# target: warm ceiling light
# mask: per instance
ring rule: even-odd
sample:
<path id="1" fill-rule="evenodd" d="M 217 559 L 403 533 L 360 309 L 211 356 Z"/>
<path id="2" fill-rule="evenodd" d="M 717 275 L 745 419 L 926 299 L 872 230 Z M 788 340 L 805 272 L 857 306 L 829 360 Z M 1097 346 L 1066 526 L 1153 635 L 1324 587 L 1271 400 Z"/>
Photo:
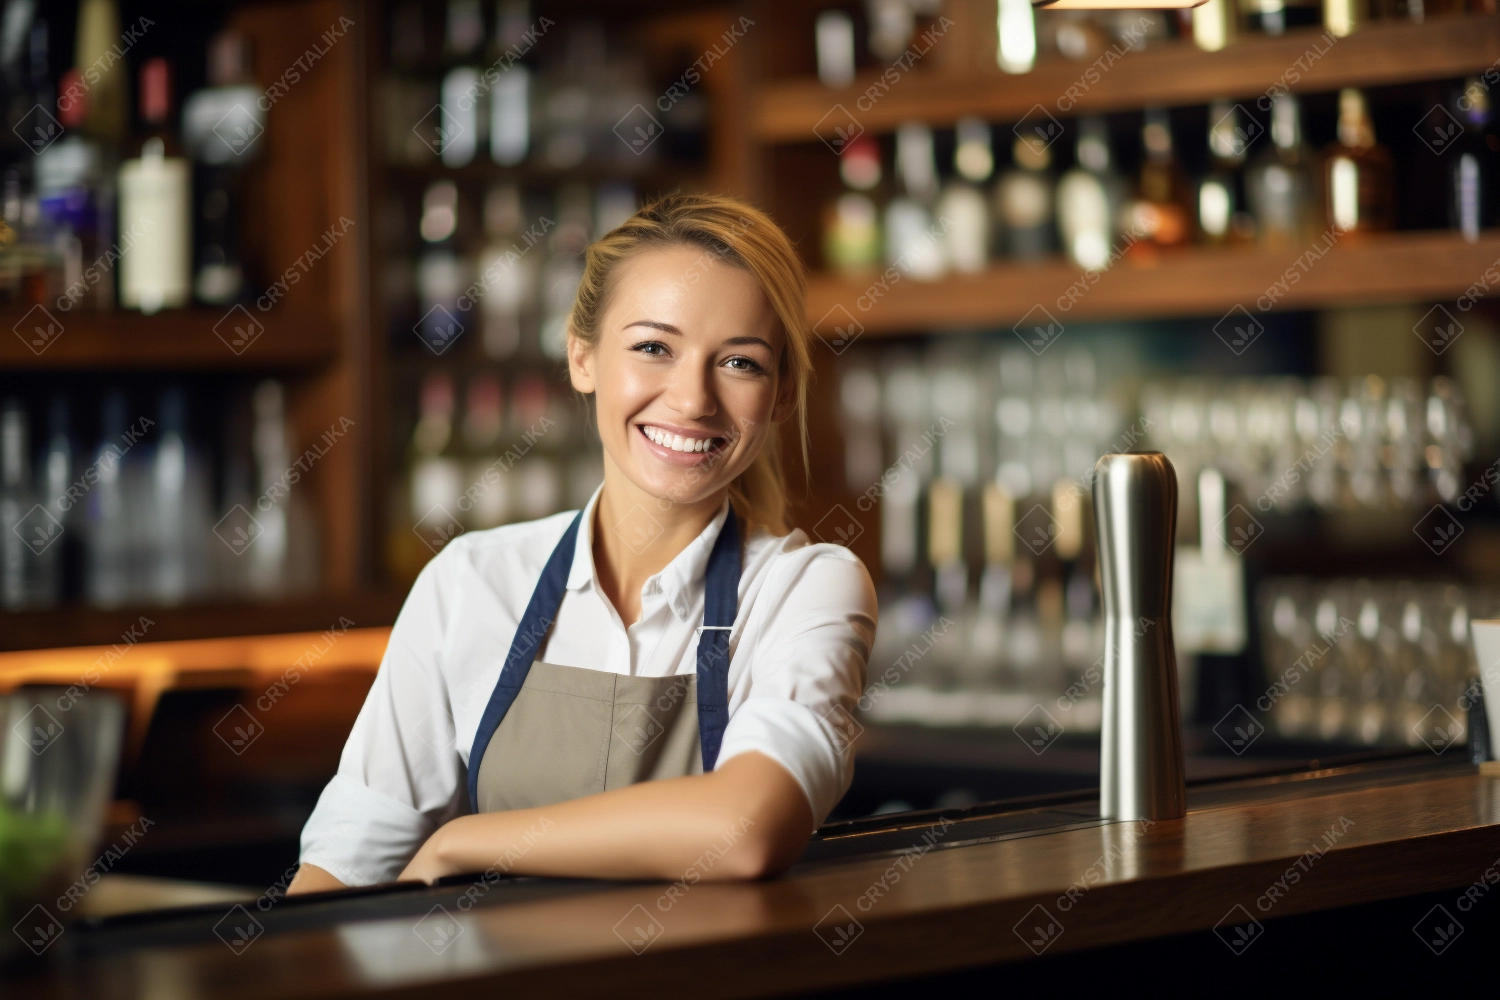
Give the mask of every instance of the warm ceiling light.
<path id="1" fill-rule="evenodd" d="M 1057 10 L 1151 9 L 1185 9 L 1203 5 L 1207 0 L 1130 0 L 1032 0 L 1033 7 Z"/>

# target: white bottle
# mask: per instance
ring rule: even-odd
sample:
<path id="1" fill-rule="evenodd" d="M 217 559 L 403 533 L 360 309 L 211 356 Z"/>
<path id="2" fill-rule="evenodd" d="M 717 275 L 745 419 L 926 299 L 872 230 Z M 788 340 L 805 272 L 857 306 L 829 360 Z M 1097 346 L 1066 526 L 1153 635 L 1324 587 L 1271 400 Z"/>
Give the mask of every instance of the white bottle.
<path id="1" fill-rule="evenodd" d="M 904 192 L 892 199 L 886 209 L 886 245 L 888 262 L 902 273 L 918 280 L 934 280 L 942 276 L 947 266 L 941 233 L 934 223 L 930 207 L 937 193 L 937 180 L 931 128 L 921 123 L 907 123 L 898 129 L 896 140 L 896 169 Z"/>
<path id="2" fill-rule="evenodd" d="M 168 153 L 166 129 L 170 116 L 170 78 L 166 59 L 149 59 L 141 68 L 141 116 L 147 127 L 159 132 L 142 141 L 139 157 L 127 160 L 119 166 L 119 233 L 131 235 L 130 243 L 122 240 L 119 276 L 121 305 L 148 313 L 187 305 L 191 290 L 191 184 L 188 160 Z"/>
<path id="3" fill-rule="evenodd" d="M 935 228 L 942 234 L 945 254 L 953 269 L 962 273 L 981 272 L 987 264 L 991 226 L 986 198 L 981 187 L 991 176 L 994 165 L 990 129 L 987 123 L 978 119 L 965 119 L 957 122 L 954 164 L 958 176 L 945 186 L 937 206 Z"/>

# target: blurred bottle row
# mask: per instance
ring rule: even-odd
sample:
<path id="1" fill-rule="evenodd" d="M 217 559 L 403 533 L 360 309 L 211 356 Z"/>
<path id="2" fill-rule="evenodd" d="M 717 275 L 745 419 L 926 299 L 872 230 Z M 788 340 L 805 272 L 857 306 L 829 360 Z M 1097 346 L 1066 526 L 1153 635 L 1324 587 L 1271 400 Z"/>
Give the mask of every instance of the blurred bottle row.
<path id="1" fill-rule="evenodd" d="M 1238 486 L 1256 517 L 1275 511 L 1284 514 L 1310 506 L 1326 510 L 1366 508 L 1425 509 L 1434 503 L 1455 501 L 1462 485 L 1464 463 L 1473 451 L 1473 435 L 1459 388 L 1447 377 L 1432 378 L 1425 386 L 1414 378 L 1369 376 L 1344 381 L 1335 378 L 1187 379 L 1173 383 L 1149 382 L 1141 391 L 1139 409 L 1148 426 L 1148 441 L 1170 457 L 1184 485 L 1195 481 L 1201 468 L 1213 467 Z M 1179 495 L 1191 498 L 1185 486 Z"/>
<path id="2" fill-rule="evenodd" d="M 565 355 L 566 319 L 583 272 L 583 253 L 589 242 L 625 221 L 637 208 L 635 189 L 628 181 L 609 181 L 593 186 L 569 182 L 552 189 L 528 190 L 507 180 L 477 190 L 444 178 L 426 185 L 418 213 L 410 213 L 399 197 L 390 203 L 388 264 L 385 291 L 390 310 L 392 338 L 397 345 L 412 345 L 412 332 L 435 355 L 478 353 L 489 359 L 541 357 L 557 360 Z"/>
<path id="3" fill-rule="evenodd" d="M 471 374 L 462 383 L 462 397 L 453 376 L 443 370 L 425 375 L 418 387 L 414 418 L 400 478 L 391 500 L 390 551 L 397 577 L 409 577 L 455 533 L 544 517 L 562 510 L 582 508 L 603 478 L 600 446 L 583 407 L 568 384 L 540 373 L 515 367 Z"/>
<path id="4" fill-rule="evenodd" d="M 1085 530 L 1087 477 L 1100 454 L 1129 447 L 1143 435 L 1124 425 L 1125 413 L 1112 386 L 1100 386 L 1094 354 L 1081 348 L 1038 359 L 1024 349 L 976 352 L 937 348 L 922 356 L 893 349 L 872 360 L 846 357 L 839 387 L 848 489 L 858 496 L 853 511 L 841 507 L 813 529 L 823 541 L 853 541 L 867 522 L 878 525 L 883 584 L 881 620 L 869 675 L 877 687 L 864 711 L 875 719 L 1014 724 L 1045 692 L 1059 693 L 1075 683 L 1095 660 L 1100 640 L 1091 533 Z"/>
<path id="5" fill-rule="evenodd" d="M 1404 581 L 1273 579 L 1261 585 L 1258 603 L 1266 686 L 1251 710 L 1270 721 L 1270 727 L 1284 737 L 1370 745 L 1426 745 L 1438 752 L 1466 737 L 1469 684 L 1478 673 L 1468 623 L 1500 611 L 1500 594 L 1484 589 Z"/>
<path id="6" fill-rule="evenodd" d="M 527 0 L 502 0 L 492 6 L 476 0 L 448 0 L 441 22 L 419 2 L 395 5 L 389 24 L 391 73 L 382 81 L 386 159 L 394 165 L 463 167 L 480 158 L 503 167 L 527 166 L 545 170 L 611 167 L 632 173 L 660 159 L 693 163 L 703 158 L 708 102 L 699 89 L 682 87 L 666 96 L 668 88 L 701 53 L 685 53 L 676 71 L 659 80 L 650 73 L 639 47 L 611 39 L 602 23 L 583 18 L 554 19 L 534 15 Z"/>
<path id="7" fill-rule="evenodd" d="M 1350 88 L 1339 93 L 1336 135 L 1317 153 L 1304 137 L 1300 98 L 1286 92 L 1273 97 L 1263 123 L 1248 103 L 1213 102 L 1207 109 L 1206 156 L 1200 175 L 1191 178 L 1179 153 L 1171 111 L 1147 108 L 1140 133 L 1140 168 L 1133 183 L 1120 172 L 1106 119 L 1086 116 L 1077 122 L 1072 166 L 1059 175 L 1054 166 L 1065 129 L 1044 114 L 1001 132 L 979 118 L 959 121 L 952 135 L 951 171 L 939 171 L 934 131 L 918 121 L 904 125 L 895 134 L 890 181 L 879 141 L 865 133 L 850 139 L 839 152 L 843 191 L 825 208 L 822 251 L 828 267 L 855 277 L 889 265 L 914 278 L 932 280 L 952 271 L 973 274 L 995 259 L 1034 260 L 1061 252 L 1084 269 L 1103 270 L 1121 256 L 1139 256 L 1192 244 L 1219 245 L 1258 241 L 1264 245 L 1321 252 L 1338 240 L 1394 228 L 1397 218 L 1395 160 L 1378 138 L 1364 93 Z M 1493 128 L 1486 89 L 1472 79 L 1449 96 L 1456 123 L 1413 150 L 1420 177 L 1435 169 L 1442 173 L 1447 224 L 1471 241 L 1495 221 L 1495 190 L 1500 178 L 1500 137 Z M 1010 163 L 996 175 L 996 136 L 1010 138 Z"/>
<path id="8" fill-rule="evenodd" d="M 1195 8 L 1177 11 L 1104 9 L 1095 11 L 1035 9 L 1030 0 L 995 0 L 991 3 L 945 3 L 941 0 L 865 0 L 864 5 L 820 12 L 814 25 L 818 78 L 829 87 L 847 87 L 859 71 L 879 71 L 920 41 L 924 32 L 949 26 L 941 19 L 979 13 L 996 26 L 995 65 L 1007 74 L 1029 73 L 1038 62 L 1058 58 L 1090 62 L 1114 46 L 1120 51 L 1147 47 L 1174 38 L 1190 39 L 1199 48 L 1214 52 L 1230 45 L 1242 34 L 1282 35 L 1289 28 L 1321 26 L 1333 37 L 1344 37 L 1373 21 L 1417 22 L 1466 11 L 1494 13 L 1494 0 L 1307 0 L 1208 0 Z"/>
<path id="9" fill-rule="evenodd" d="M 250 77 L 247 39 L 230 31 L 215 37 L 207 51 L 208 86 L 189 95 L 179 108 L 172 64 L 160 56 L 142 61 L 135 81 L 119 46 L 130 47 L 153 23 L 146 18 L 122 27 L 115 0 L 80 0 L 72 65 L 55 76 L 48 22 L 32 0 L 10 0 L 5 6 L 0 62 L 5 120 L 15 125 L 0 132 L 0 304 L 42 305 L 55 314 L 77 308 L 107 309 L 116 305 L 149 313 L 197 302 L 222 306 L 242 299 L 247 287 L 240 226 L 246 166 L 258 154 L 265 121 L 260 89 Z M 136 115 L 129 115 L 131 83 L 136 83 Z"/>
<path id="10" fill-rule="evenodd" d="M 919 354 L 898 347 L 844 355 L 838 383 L 846 484 L 854 505 L 840 505 L 812 529 L 821 541 L 852 543 L 869 527 L 878 531 L 882 613 L 871 669 L 871 718 L 942 724 L 1017 725 L 1040 703 L 1066 728 L 1097 726 L 1103 633 L 1091 527 L 1092 472 L 1098 458 L 1108 452 L 1162 449 L 1172 459 L 1181 478 L 1173 619 L 1185 705 L 1196 697 L 1195 654 L 1242 655 L 1249 648 L 1244 551 L 1263 528 L 1253 519 L 1310 506 L 1420 508 L 1456 495 L 1472 435 L 1456 388 L 1448 380 L 1296 379 L 1148 382 L 1137 400 L 1132 377 L 1100 378 L 1098 356 L 1084 347 L 1037 356 L 1023 349 L 948 345 Z"/>
<path id="11" fill-rule="evenodd" d="M 319 520 L 302 478 L 348 428 L 338 424 L 310 449 L 296 450 L 288 424 L 283 385 L 265 380 L 248 393 L 233 390 L 219 396 L 220 413 L 172 385 L 153 395 L 107 387 L 94 405 L 77 406 L 77 397 L 58 394 L 38 399 L 7 395 L 0 407 L 0 604 L 8 610 L 49 607 L 79 601 L 102 607 L 178 604 L 218 597 L 278 595 L 315 588 L 320 572 Z M 217 450 L 204 424 L 219 426 L 225 446 Z"/>

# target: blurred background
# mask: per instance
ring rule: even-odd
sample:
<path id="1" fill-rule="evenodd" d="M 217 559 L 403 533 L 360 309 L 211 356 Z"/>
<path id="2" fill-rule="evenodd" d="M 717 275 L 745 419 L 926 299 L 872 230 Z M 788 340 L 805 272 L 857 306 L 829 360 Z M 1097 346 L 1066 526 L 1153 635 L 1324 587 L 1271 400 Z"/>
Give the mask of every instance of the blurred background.
<path id="1" fill-rule="evenodd" d="M 334 768 L 407 586 L 452 536 L 581 506 L 602 477 L 598 439 L 559 362 L 584 247 L 655 195 L 685 189 L 733 193 L 766 208 L 797 242 L 811 272 L 807 311 L 818 332 L 809 478 L 786 440 L 796 522 L 816 540 L 847 545 L 868 564 L 882 594 L 880 631 L 859 716 L 857 780 L 834 819 L 1094 787 L 1103 647 L 1089 496 L 1093 463 L 1108 451 L 1164 450 L 1180 474 L 1175 626 L 1191 779 L 1293 769 L 1354 754 L 1464 753 L 1474 667 L 1467 622 L 1500 613 L 1500 342 L 1490 290 L 1500 285 L 1496 208 L 1500 26 L 1490 0 L 1214 0 L 1191 11 L 1060 12 L 1013 0 L 608 4 L 505 0 L 181 3 L 6 0 L 0 27 L 0 603 L 0 691 L 59 684 L 64 694 L 36 704 L 62 727 L 80 699 L 117 697 L 127 709 L 111 830 L 152 825 L 117 870 L 265 886 L 295 861 L 299 827 Z"/>

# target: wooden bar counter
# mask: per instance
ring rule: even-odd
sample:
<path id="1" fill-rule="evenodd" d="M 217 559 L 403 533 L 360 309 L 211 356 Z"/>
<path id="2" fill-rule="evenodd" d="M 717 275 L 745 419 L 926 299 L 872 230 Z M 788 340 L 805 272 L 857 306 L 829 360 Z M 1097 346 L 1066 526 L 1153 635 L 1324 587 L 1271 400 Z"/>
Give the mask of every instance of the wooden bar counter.
<path id="1" fill-rule="evenodd" d="M 1195 787 L 1183 821 L 1102 824 L 1087 797 L 1036 803 L 1025 809 L 912 813 L 825 827 L 806 859 L 780 878 L 758 883 L 605 884 L 528 880 L 477 882 L 278 902 L 274 891 L 234 909 L 213 903 L 167 921 L 112 929 L 69 928 L 53 954 L 6 977 L 5 997 L 184 998 L 403 996 L 642 995 L 745 996 L 830 989 L 1069 953 L 1215 928 L 1230 953 L 1250 949 L 1284 917 L 1446 890 L 1452 918 L 1489 889 L 1500 857 L 1500 784 L 1453 752 L 1446 757 L 1409 757 Z"/>

